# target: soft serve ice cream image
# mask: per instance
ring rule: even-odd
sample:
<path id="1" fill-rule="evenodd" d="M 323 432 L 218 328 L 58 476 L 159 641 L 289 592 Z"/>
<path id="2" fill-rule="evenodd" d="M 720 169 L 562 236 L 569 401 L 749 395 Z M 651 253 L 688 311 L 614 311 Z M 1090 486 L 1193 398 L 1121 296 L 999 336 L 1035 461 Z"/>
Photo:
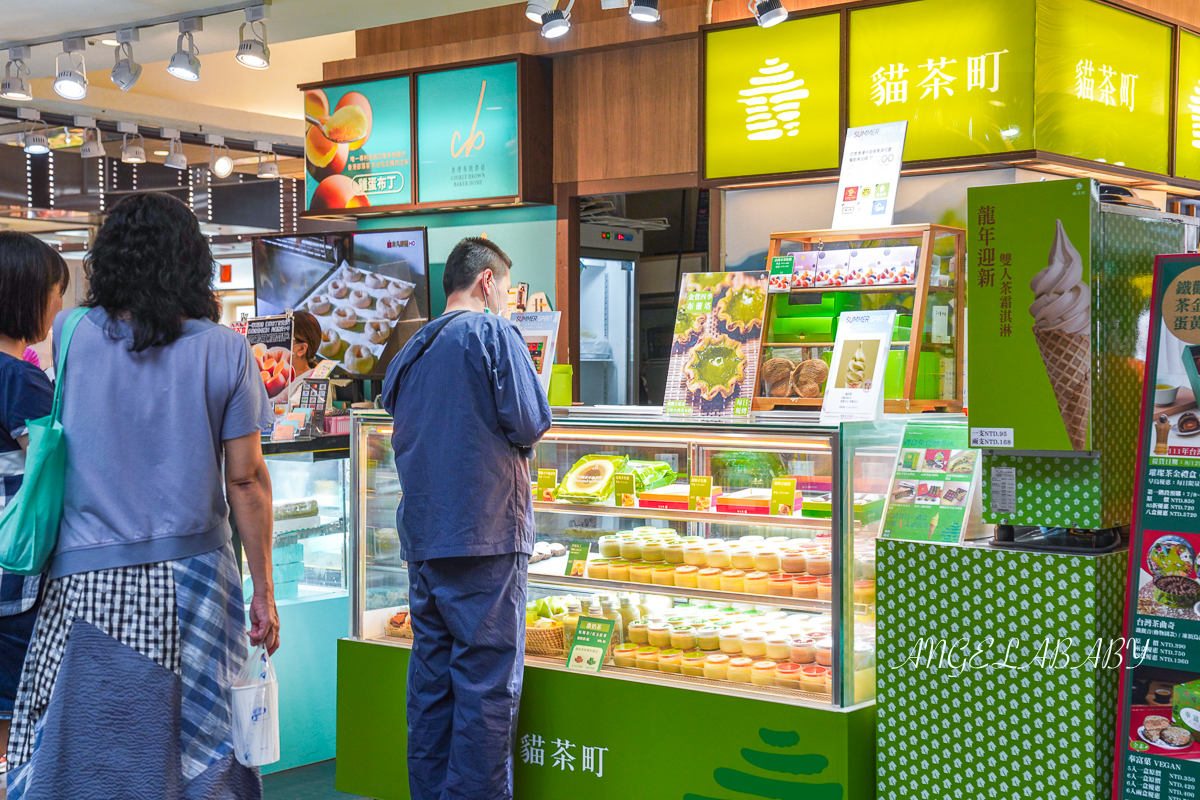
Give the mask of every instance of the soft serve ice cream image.
<path id="1" fill-rule="evenodd" d="M 858 347 L 847 365 L 845 376 L 845 387 L 853 389 L 862 388 L 866 379 L 867 359 L 860 342 Z"/>
<path id="2" fill-rule="evenodd" d="M 1083 260 L 1064 230 L 1061 220 L 1056 220 L 1056 229 L 1046 268 L 1036 273 L 1030 284 L 1035 297 L 1029 311 L 1033 319 L 1033 330 L 1072 448 L 1077 451 L 1086 449 L 1090 402 L 1091 333 L 1091 293 L 1089 285 L 1083 281 Z"/>

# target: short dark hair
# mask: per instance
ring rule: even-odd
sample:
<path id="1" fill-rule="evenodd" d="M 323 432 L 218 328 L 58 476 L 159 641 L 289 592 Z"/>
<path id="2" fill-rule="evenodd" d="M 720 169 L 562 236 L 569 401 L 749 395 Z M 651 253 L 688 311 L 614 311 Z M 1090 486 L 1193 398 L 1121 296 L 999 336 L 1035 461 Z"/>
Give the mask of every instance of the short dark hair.
<path id="1" fill-rule="evenodd" d="M 132 350 L 136 352 L 173 343 L 182 333 L 184 320 L 205 318 L 219 323 L 222 308 L 212 286 L 214 262 L 208 242 L 202 234 L 195 214 L 181 201 L 164 193 L 146 193 L 127 197 L 113 209 L 101 228 L 85 261 L 85 269 L 90 283 L 85 305 L 104 308 L 114 323 L 119 314 L 129 313 L 133 331 Z M 110 335 L 115 335 L 115 329 L 109 326 Z"/>
<path id="2" fill-rule="evenodd" d="M 322 340 L 322 333 L 320 325 L 315 316 L 308 312 L 300 310 L 293 313 L 293 341 L 307 343 L 306 360 L 310 365 L 315 366 L 321 358 L 317 352 Z M 298 374 L 303 371 L 298 365 L 294 365 Z"/>
<path id="3" fill-rule="evenodd" d="M 470 286 L 484 270 L 490 269 L 499 277 L 506 275 L 512 265 L 511 259 L 492 241 L 481 237 L 468 237 L 461 240 L 454 248 L 447 259 L 443 280 L 443 288 L 447 296 Z"/>
<path id="4" fill-rule="evenodd" d="M 36 342 L 42 339 L 51 320 L 45 319 L 46 310 L 52 291 L 65 292 L 70 280 L 69 269 L 60 254 L 43 241 L 27 233 L 12 231 L 0 231 L 0 334 L 19 342 Z"/>

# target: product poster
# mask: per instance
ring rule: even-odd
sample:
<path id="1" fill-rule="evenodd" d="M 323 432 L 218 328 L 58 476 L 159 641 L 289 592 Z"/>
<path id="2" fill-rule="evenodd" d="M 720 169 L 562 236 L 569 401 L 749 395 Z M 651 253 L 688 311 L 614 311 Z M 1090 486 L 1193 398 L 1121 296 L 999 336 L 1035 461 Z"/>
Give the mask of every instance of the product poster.
<path id="1" fill-rule="evenodd" d="M 528 347 L 530 355 L 544 390 L 548 391 L 557 342 L 561 312 L 514 312 L 509 319 L 520 329 Z"/>
<path id="2" fill-rule="evenodd" d="M 892 224 L 907 127 L 906 120 L 857 128 L 848 128 L 847 132 L 831 229 L 838 230 L 885 227 Z"/>
<path id="3" fill-rule="evenodd" d="M 765 271 L 719 273 L 689 273 L 683 274 L 664 398 L 664 414 L 744 421 L 748 419 L 754 394 L 768 290 L 768 275 Z"/>
<path id="4" fill-rule="evenodd" d="M 245 334 L 255 358 L 269 398 L 272 403 L 288 402 L 290 385 L 296 374 L 292 362 L 293 322 L 290 313 L 278 316 L 260 317 L 248 320 Z"/>
<path id="5" fill-rule="evenodd" d="M 894 310 L 866 312 L 845 312 L 841 314 L 820 416 L 820 424 L 837 424 L 844 421 L 877 419 L 882 415 L 885 368 L 891 343 L 896 314 Z"/>
<path id="6" fill-rule="evenodd" d="M 968 250 L 971 254 L 967 284 L 969 362 L 989 367 L 972 373 L 969 413 L 972 447 L 1043 451 L 1088 451 L 1091 447 L 1093 333 L 1092 208 L 1097 204 L 1091 180 L 1066 180 L 1050 182 L 981 187 L 968 189 Z"/>
<path id="7" fill-rule="evenodd" d="M 969 449 L 967 431 L 963 426 L 928 423 L 910 423 L 906 426 L 887 500 L 881 537 L 886 538 L 956 544 L 963 541 L 980 471 L 979 450 Z"/>
<path id="8" fill-rule="evenodd" d="M 1194 393 L 1182 394 L 1196 369 L 1189 348 L 1200 343 L 1200 256 L 1161 256 L 1156 261 L 1150 316 L 1147 368 L 1143 393 L 1134 516 L 1131 534 L 1125 625 L 1126 647 L 1118 735 L 1117 797 L 1190 800 L 1200 794 L 1200 591 L 1196 561 L 1200 545 L 1200 447 L 1191 447 L 1187 434 L 1200 428 Z"/>
<path id="9" fill-rule="evenodd" d="M 519 193 L 518 114 L 518 68 L 515 61 L 463 69 L 448 70 L 419 75 L 417 79 L 418 160 L 419 202 L 425 203 L 514 196 Z"/>
<path id="10" fill-rule="evenodd" d="M 599 673 L 607 658 L 608 646 L 613 635 L 615 626 L 615 620 L 580 616 L 578 620 L 575 637 L 571 645 L 567 661 L 567 668 L 571 670 Z"/>
<path id="11" fill-rule="evenodd" d="M 304 94 L 305 113 L 308 118 L 305 146 L 307 209 L 314 211 L 349 209 L 412 203 L 410 78 L 404 77 L 306 90 Z"/>

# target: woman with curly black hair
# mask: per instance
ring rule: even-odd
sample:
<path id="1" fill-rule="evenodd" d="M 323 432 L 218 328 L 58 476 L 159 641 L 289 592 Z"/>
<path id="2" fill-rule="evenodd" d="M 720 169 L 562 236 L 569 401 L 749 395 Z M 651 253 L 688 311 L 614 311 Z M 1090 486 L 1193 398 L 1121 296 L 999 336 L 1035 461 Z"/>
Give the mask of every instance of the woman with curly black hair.
<path id="1" fill-rule="evenodd" d="M 211 288 L 213 258 L 192 211 L 164 193 L 131 196 L 111 211 L 85 262 L 89 310 L 74 331 L 62 380 L 62 417 L 67 449 L 63 518 L 58 543 L 46 573 L 43 603 L 21 677 L 9 746 L 9 798 L 135 796 L 180 800 L 244 800 L 262 796 L 258 770 L 240 766 L 233 754 L 229 687 L 246 658 L 241 578 L 231 545 L 230 512 L 235 517 L 253 581 L 250 641 L 272 653 L 278 645 L 278 620 L 273 597 L 270 549 L 272 530 L 271 490 L 260 442 L 273 417 L 247 340 L 217 323 L 220 308 Z M 65 318 L 61 313 L 55 323 L 56 340 Z"/>

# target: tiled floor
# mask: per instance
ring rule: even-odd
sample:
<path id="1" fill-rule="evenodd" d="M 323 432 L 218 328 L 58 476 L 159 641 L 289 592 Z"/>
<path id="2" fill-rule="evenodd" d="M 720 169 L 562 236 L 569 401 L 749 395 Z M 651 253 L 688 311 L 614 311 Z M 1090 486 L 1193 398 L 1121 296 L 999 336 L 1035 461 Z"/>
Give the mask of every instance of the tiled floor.
<path id="1" fill-rule="evenodd" d="M 358 796 L 339 792 L 334 788 L 335 770 L 335 760 L 331 760 L 268 775 L 263 778 L 263 800 L 366 800 Z"/>

